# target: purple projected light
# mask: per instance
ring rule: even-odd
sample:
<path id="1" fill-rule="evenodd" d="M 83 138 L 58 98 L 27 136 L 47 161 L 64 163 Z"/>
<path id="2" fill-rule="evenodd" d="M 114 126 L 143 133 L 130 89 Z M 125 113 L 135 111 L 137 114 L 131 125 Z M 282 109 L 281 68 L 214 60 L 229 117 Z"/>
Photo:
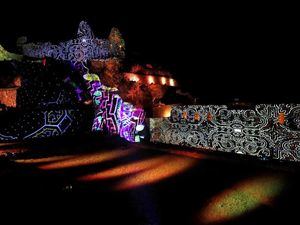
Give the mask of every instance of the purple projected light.
<path id="1" fill-rule="evenodd" d="M 93 99 L 93 102 L 96 109 L 95 118 L 93 124 L 92 131 L 102 131 L 105 129 L 111 134 L 119 134 L 123 138 L 131 142 L 140 142 L 140 138 L 143 138 L 138 133 L 144 129 L 144 124 L 145 115 L 144 110 L 140 108 L 135 108 L 132 104 L 123 101 L 117 93 L 117 89 L 113 88 L 109 88 L 103 85 L 102 84 L 98 76 L 94 74 L 87 74 L 83 76 L 87 82 L 88 88 Z"/>

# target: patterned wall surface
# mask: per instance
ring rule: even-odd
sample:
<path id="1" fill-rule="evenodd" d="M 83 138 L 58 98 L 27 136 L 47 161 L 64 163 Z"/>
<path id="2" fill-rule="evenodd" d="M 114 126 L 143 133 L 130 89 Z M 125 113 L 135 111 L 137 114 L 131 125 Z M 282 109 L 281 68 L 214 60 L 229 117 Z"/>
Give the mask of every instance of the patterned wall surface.
<path id="1" fill-rule="evenodd" d="M 226 152 L 231 152 L 250 155 L 259 157 L 295 161 L 300 161 L 300 105 L 292 104 L 284 104 L 272 105 L 263 104 L 255 106 L 253 109 L 246 109 L 240 110 L 234 109 L 230 109 L 225 105 L 206 105 L 174 106 L 171 112 L 171 116 L 167 118 L 150 119 L 151 142 L 156 142 L 201 148 L 206 148 Z"/>

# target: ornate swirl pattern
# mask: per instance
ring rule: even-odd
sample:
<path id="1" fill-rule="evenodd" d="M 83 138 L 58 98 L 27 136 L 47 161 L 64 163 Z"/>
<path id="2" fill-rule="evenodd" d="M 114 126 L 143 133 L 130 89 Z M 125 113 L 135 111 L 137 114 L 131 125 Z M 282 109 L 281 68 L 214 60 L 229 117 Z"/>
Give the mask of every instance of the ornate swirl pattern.
<path id="1" fill-rule="evenodd" d="M 249 155 L 266 158 L 270 158 L 282 160 L 300 161 L 300 105 L 290 104 L 284 104 L 272 105 L 263 104 L 256 105 L 254 109 L 247 109 L 243 110 L 229 109 L 224 105 L 210 105 L 204 106 L 200 105 L 184 106 L 177 106 L 173 107 L 169 118 L 157 119 L 152 118 L 150 123 L 151 141 L 172 144 L 201 148 L 207 148 L 215 150 Z M 279 122 L 280 115 L 284 115 L 284 118 Z"/>

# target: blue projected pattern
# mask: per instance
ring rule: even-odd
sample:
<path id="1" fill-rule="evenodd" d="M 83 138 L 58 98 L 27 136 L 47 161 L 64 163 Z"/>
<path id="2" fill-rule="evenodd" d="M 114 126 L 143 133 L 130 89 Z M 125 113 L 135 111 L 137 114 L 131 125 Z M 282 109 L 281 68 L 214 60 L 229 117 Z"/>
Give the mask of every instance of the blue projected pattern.
<path id="1" fill-rule="evenodd" d="M 14 140 L 18 139 L 18 140 L 34 138 L 39 138 L 55 136 L 72 133 L 78 132 L 81 128 L 80 124 L 82 124 L 84 111 L 77 109 L 65 109 L 63 110 L 39 111 L 28 112 L 21 115 L 16 119 L 11 121 L 0 131 L 0 141 Z"/>
<path id="2" fill-rule="evenodd" d="M 71 125 L 73 121 L 74 117 L 72 114 L 74 115 L 74 110 L 57 110 L 55 111 L 43 112 L 44 116 L 44 123 L 42 127 L 32 133 L 31 133 L 24 137 L 24 139 L 31 138 L 37 138 L 53 136 L 58 136 L 64 134 Z"/>

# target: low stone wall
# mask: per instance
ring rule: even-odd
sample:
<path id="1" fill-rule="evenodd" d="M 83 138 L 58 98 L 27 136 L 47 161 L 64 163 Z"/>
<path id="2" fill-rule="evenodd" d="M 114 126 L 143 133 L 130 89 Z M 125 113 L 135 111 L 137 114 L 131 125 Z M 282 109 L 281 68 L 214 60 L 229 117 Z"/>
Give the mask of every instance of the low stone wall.
<path id="1" fill-rule="evenodd" d="M 150 126 L 151 142 L 155 142 L 200 148 L 205 148 L 218 151 L 229 152 L 250 155 L 264 158 L 295 161 L 300 161 L 300 105 L 294 104 L 280 104 L 276 105 L 260 104 L 251 109 L 230 109 L 225 105 L 203 105 L 173 106 L 170 117 L 166 118 L 154 118 L 150 119 Z"/>

